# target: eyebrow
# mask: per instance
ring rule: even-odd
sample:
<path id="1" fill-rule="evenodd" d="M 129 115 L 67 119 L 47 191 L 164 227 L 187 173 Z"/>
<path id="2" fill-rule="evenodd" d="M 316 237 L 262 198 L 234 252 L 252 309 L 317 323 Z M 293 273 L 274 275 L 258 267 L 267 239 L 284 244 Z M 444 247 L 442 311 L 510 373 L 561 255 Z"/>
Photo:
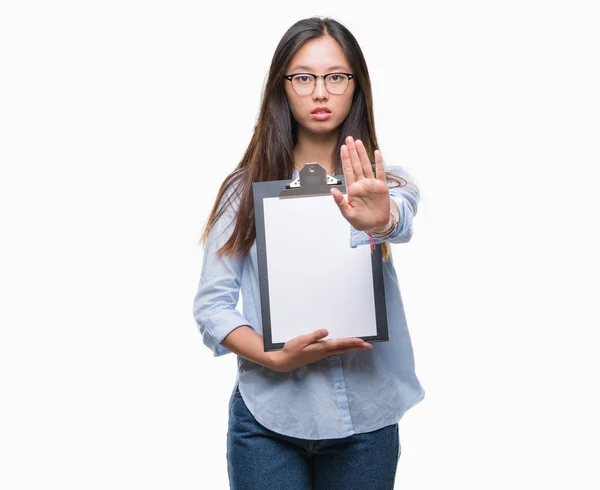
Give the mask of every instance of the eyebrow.
<path id="1" fill-rule="evenodd" d="M 293 71 L 300 69 L 310 70 L 311 69 L 309 66 L 303 65 L 296 65 L 290 70 Z M 347 68 L 345 66 L 341 65 L 336 65 L 328 68 L 328 72 L 330 70 L 344 69 L 347 70 Z"/>

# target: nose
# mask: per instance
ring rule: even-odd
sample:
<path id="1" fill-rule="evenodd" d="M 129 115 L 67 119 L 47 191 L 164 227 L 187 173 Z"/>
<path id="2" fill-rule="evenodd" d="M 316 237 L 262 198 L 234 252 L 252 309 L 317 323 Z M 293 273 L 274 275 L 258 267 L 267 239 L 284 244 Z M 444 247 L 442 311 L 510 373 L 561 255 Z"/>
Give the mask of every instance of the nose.
<path id="1" fill-rule="evenodd" d="M 313 92 L 313 98 L 316 100 L 320 100 L 327 99 L 328 97 L 328 92 L 325 86 L 325 79 L 320 77 L 316 79 L 316 84 L 315 88 Z"/>

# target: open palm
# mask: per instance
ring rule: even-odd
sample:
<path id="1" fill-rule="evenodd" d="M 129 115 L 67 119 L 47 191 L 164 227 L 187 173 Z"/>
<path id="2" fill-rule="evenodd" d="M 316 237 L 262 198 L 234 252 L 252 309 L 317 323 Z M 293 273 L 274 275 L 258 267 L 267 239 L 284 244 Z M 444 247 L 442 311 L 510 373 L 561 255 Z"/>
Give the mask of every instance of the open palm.
<path id="1" fill-rule="evenodd" d="M 376 175 L 374 175 L 366 150 L 361 140 L 355 140 L 349 135 L 346 139 L 346 145 L 341 146 L 341 157 L 346 184 L 347 200 L 344 198 L 344 194 L 335 188 L 331 190 L 332 195 L 342 214 L 351 225 L 358 231 L 365 231 L 380 230 L 388 224 L 390 215 L 390 198 L 383 165 L 383 160 L 379 150 L 375 150 Z"/>

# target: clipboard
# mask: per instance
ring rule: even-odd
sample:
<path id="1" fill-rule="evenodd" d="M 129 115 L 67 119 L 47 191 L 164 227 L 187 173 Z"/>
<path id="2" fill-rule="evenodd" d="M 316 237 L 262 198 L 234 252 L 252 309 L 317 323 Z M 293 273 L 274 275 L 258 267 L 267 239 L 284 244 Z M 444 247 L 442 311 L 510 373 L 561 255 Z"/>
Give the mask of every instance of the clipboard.
<path id="1" fill-rule="evenodd" d="M 389 341 L 381 244 L 377 244 L 372 250 L 370 246 L 350 247 L 352 226 L 342 215 L 331 194 L 332 185 L 346 195 L 345 176 L 327 175 L 324 168 L 317 162 L 305 164 L 297 179 L 253 183 L 256 242 L 264 347 L 265 352 L 282 349 L 287 340 L 325 327 L 329 333 L 326 339 L 345 337 L 358 337 L 368 342 Z"/>

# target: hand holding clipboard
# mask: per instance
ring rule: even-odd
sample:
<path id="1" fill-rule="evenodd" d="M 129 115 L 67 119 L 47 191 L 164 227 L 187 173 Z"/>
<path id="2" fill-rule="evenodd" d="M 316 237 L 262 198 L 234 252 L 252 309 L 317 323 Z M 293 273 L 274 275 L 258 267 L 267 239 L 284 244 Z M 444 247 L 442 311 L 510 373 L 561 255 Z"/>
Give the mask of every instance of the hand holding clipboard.
<path id="1" fill-rule="evenodd" d="M 301 335 L 287 341 L 281 350 L 274 351 L 269 353 L 272 360 L 272 369 L 281 372 L 288 372 L 301 366 L 313 363 L 334 354 L 340 354 L 360 350 L 372 350 L 372 345 L 359 338 L 353 337 L 321 340 L 328 335 L 327 329 L 319 329 L 317 331 Z"/>

